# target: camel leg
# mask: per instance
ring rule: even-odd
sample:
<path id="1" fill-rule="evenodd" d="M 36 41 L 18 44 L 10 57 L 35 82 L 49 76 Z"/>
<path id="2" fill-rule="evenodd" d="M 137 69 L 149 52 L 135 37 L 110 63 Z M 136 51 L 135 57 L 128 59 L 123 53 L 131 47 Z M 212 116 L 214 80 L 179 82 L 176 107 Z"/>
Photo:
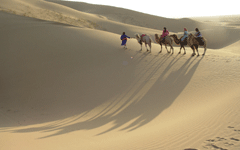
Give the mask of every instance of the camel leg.
<path id="1" fill-rule="evenodd" d="M 201 55 L 205 55 L 206 51 L 206 46 L 204 46 L 204 53 Z"/>
<path id="2" fill-rule="evenodd" d="M 180 48 L 179 54 L 181 54 L 182 45 Z"/>
<path id="3" fill-rule="evenodd" d="M 142 51 L 142 43 L 141 45 L 140 43 L 141 47 L 140 51 Z"/>
<path id="4" fill-rule="evenodd" d="M 165 48 L 169 54 L 166 43 L 165 45 Z"/>
<path id="5" fill-rule="evenodd" d="M 162 44 L 160 44 L 161 48 L 161 50 L 158 52 L 161 53 L 162 52 Z"/>
<path id="6" fill-rule="evenodd" d="M 170 46 L 172 50 L 172 54 L 174 54 L 174 50 L 172 45 L 170 45 Z"/>
<path id="7" fill-rule="evenodd" d="M 165 47 L 168 53 L 172 52 L 170 51 L 172 50 L 168 51 L 167 46 L 165 43 Z"/>
<path id="8" fill-rule="evenodd" d="M 145 43 L 146 50 L 149 51 L 147 47 L 147 44 Z"/>
<path id="9" fill-rule="evenodd" d="M 192 56 L 195 56 L 196 55 L 194 46 L 192 44 L 191 48 L 193 51 Z"/>
<path id="10" fill-rule="evenodd" d="M 197 56 L 199 56 L 198 45 L 195 45 L 195 48 L 198 54 Z"/>
<path id="11" fill-rule="evenodd" d="M 186 51 L 184 46 L 183 48 L 184 50 L 184 54 L 186 54 Z"/>
<path id="12" fill-rule="evenodd" d="M 171 43 L 168 43 L 170 47 L 170 53 L 172 49 L 172 54 L 174 54 L 174 50 Z"/>
<path id="13" fill-rule="evenodd" d="M 151 43 L 148 44 L 150 49 L 150 54 L 151 52 Z"/>

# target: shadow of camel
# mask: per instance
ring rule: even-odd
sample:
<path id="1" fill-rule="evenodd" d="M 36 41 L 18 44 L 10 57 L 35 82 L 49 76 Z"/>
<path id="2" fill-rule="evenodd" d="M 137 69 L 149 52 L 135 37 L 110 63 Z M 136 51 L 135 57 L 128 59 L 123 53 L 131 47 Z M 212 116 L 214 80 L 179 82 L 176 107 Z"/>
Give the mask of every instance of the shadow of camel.
<path id="1" fill-rule="evenodd" d="M 115 129 L 120 128 L 121 131 L 125 130 L 130 132 L 139 128 L 145 125 L 151 121 L 159 115 L 164 110 L 170 106 L 188 84 L 193 76 L 203 57 L 202 58 L 196 57 L 191 57 L 185 61 L 184 61 L 180 68 L 175 70 L 170 68 L 177 66 L 175 65 L 179 66 L 178 62 L 183 56 L 178 55 L 173 58 L 167 54 L 162 57 L 161 61 L 155 61 L 153 66 L 154 68 L 149 67 L 152 71 L 147 70 L 145 71 L 137 77 L 136 84 L 141 80 L 144 79 L 133 92 L 130 87 L 130 89 L 125 91 L 124 94 L 118 97 L 109 104 L 100 112 L 91 118 L 87 120 L 80 122 L 74 123 L 69 125 L 68 123 L 73 122 L 77 120 L 92 110 L 87 111 L 80 116 L 69 122 L 49 125 L 43 127 L 31 128 L 16 130 L 13 132 L 26 132 L 43 131 L 47 132 L 56 131 L 56 133 L 41 138 L 46 138 L 61 135 L 72 132 L 80 130 L 89 130 L 100 127 L 114 121 L 114 126 L 98 134 L 98 136 L 109 132 Z M 145 86 L 147 82 L 149 82 L 154 75 L 157 77 L 151 87 L 147 90 L 145 94 L 141 96 L 138 95 L 139 91 L 143 91 Z M 132 123 L 125 127 L 121 128 L 124 124 L 128 123 L 133 120 L 135 119 Z M 160 69 L 164 64 L 166 68 L 161 70 L 161 74 L 158 74 Z M 168 65 L 167 60 L 171 57 L 172 59 Z M 147 73 L 148 71 L 148 75 L 143 79 L 143 75 Z M 128 99 L 123 102 L 121 101 L 125 98 Z M 120 104 L 119 108 L 116 106 Z"/>

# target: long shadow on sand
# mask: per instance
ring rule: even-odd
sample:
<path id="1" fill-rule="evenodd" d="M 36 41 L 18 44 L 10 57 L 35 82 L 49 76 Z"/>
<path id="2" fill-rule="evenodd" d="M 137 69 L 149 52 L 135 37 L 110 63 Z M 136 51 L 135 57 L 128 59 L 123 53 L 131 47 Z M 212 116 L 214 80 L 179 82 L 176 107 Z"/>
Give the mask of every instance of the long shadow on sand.
<path id="1" fill-rule="evenodd" d="M 174 56 L 167 55 L 163 55 L 163 56 L 160 62 L 159 59 L 153 59 L 151 63 L 153 65 L 151 69 L 152 70 L 149 74 L 149 70 L 145 71 L 137 77 L 136 84 L 141 80 L 145 80 L 145 81 L 139 84 L 135 91 L 131 91 L 131 88 L 127 90 L 120 96 L 116 98 L 109 104 L 100 112 L 89 119 L 81 122 L 73 123 L 69 125 L 69 123 L 77 120 L 92 110 L 87 111 L 80 116 L 71 121 L 66 123 L 62 122 L 42 127 L 22 129 L 13 131 L 21 133 L 28 132 L 43 131 L 48 132 L 54 131 L 57 133 L 41 138 L 46 138 L 54 136 L 62 135 L 68 133 L 80 130 L 89 130 L 97 128 L 107 124 L 114 121 L 114 126 L 96 135 L 99 135 L 107 133 L 115 129 L 131 131 L 145 125 L 151 121 L 155 118 L 164 110 L 170 106 L 188 84 L 195 72 L 203 57 L 201 58 L 191 57 L 185 60 L 179 69 L 174 70 L 172 67 L 179 66 L 178 62 L 184 56 L 180 55 Z M 164 65 L 166 66 L 157 77 L 156 81 L 152 85 L 150 89 L 142 96 L 137 96 L 141 90 L 144 90 L 145 85 L 147 81 L 149 81 L 154 74 L 158 73 L 159 69 Z M 128 123 L 133 120 L 136 119 L 132 123 L 125 127 L 121 128 L 124 124 Z M 147 73 L 148 71 L 148 75 L 143 79 L 143 75 Z M 121 100 L 127 97 L 128 99 L 123 102 Z M 175 71 L 168 72 L 172 70 Z"/>

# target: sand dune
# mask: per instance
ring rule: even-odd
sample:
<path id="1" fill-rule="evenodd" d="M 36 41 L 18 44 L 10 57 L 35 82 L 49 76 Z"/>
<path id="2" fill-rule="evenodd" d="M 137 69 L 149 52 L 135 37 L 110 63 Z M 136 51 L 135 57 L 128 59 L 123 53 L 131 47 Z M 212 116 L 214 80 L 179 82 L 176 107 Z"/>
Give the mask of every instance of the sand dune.
<path id="1" fill-rule="evenodd" d="M 140 22 L 156 16 L 145 15 L 137 12 L 132 13 L 132 23 L 120 21 L 123 14 L 129 11 L 112 7 L 103 6 L 105 11 L 117 10 L 118 14 L 105 13 L 100 6 L 81 3 L 59 2 L 55 3 L 45 1 L 29 0 L 3 0 L 0 5 L 0 18 L 1 68 L 0 121 L 0 149 L 23 150 L 50 150 L 54 149 L 89 150 L 97 149 L 112 150 L 120 150 L 124 149 L 135 150 L 188 150 L 223 149 L 236 150 L 240 148 L 239 84 L 240 78 L 239 66 L 240 62 L 239 43 L 239 27 L 237 21 L 231 20 L 231 26 L 218 23 L 216 26 L 203 20 L 188 19 L 192 24 L 180 20 L 168 19 L 159 17 L 158 20 L 170 20 L 166 24 L 171 32 L 181 35 L 182 29 L 177 26 L 172 26 L 171 22 L 181 22 L 183 26 L 192 25 L 190 32 L 197 26 L 204 25 L 202 32 L 208 41 L 208 48 L 206 56 L 191 57 L 192 50 L 187 46 L 187 55 L 177 54 L 180 47 L 174 46 L 175 53 L 171 55 L 164 48 L 162 53 L 158 53 L 160 48 L 159 44 L 153 44 L 151 54 L 145 50 L 139 51 L 140 46 L 135 39 L 129 39 L 127 45 L 129 49 L 123 49 L 120 45 L 120 36 L 123 31 L 132 36 L 137 32 L 151 34 L 161 32 L 161 28 L 153 28 L 155 21 L 145 26 Z M 203 48 L 199 48 L 200 53 L 203 53 Z"/>
<path id="2" fill-rule="evenodd" d="M 190 29 L 194 26 L 200 25 L 203 26 L 208 26 L 210 25 L 201 22 L 195 21 L 189 18 L 177 19 L 172 19 L 161 17 L 151 15 L 138 12 L 130 10 L 108 6 L 100 5 L 96 5 L 85 3 L 74 2 L 68 1 L 52 0 L 48 0 L 48 1 L 63 5 L 74 9 L 80 11 L 98 15 L 105 17 L 110 20 L 111 20 L 123 23 L 128 24 L 155 29 L 161 30 L 166 26 L 173 32 L 175 32 L 182 31 L 184 27 L 186 27 Z M 161 13 L 161 11 L 158 12 Z"/>

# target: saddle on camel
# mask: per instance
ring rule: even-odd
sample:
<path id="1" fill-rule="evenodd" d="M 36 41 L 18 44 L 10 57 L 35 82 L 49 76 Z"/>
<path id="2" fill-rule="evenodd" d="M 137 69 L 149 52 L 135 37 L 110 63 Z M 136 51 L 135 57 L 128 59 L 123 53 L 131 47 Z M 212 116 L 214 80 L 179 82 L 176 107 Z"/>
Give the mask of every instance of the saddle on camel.
<path id="1" fill-rule="evenodd" d="M 141 36 L 140 45 L 142 43 L 144 35 L 145 37 L 146 35 L 147 34 L 142 34 Z"/>

